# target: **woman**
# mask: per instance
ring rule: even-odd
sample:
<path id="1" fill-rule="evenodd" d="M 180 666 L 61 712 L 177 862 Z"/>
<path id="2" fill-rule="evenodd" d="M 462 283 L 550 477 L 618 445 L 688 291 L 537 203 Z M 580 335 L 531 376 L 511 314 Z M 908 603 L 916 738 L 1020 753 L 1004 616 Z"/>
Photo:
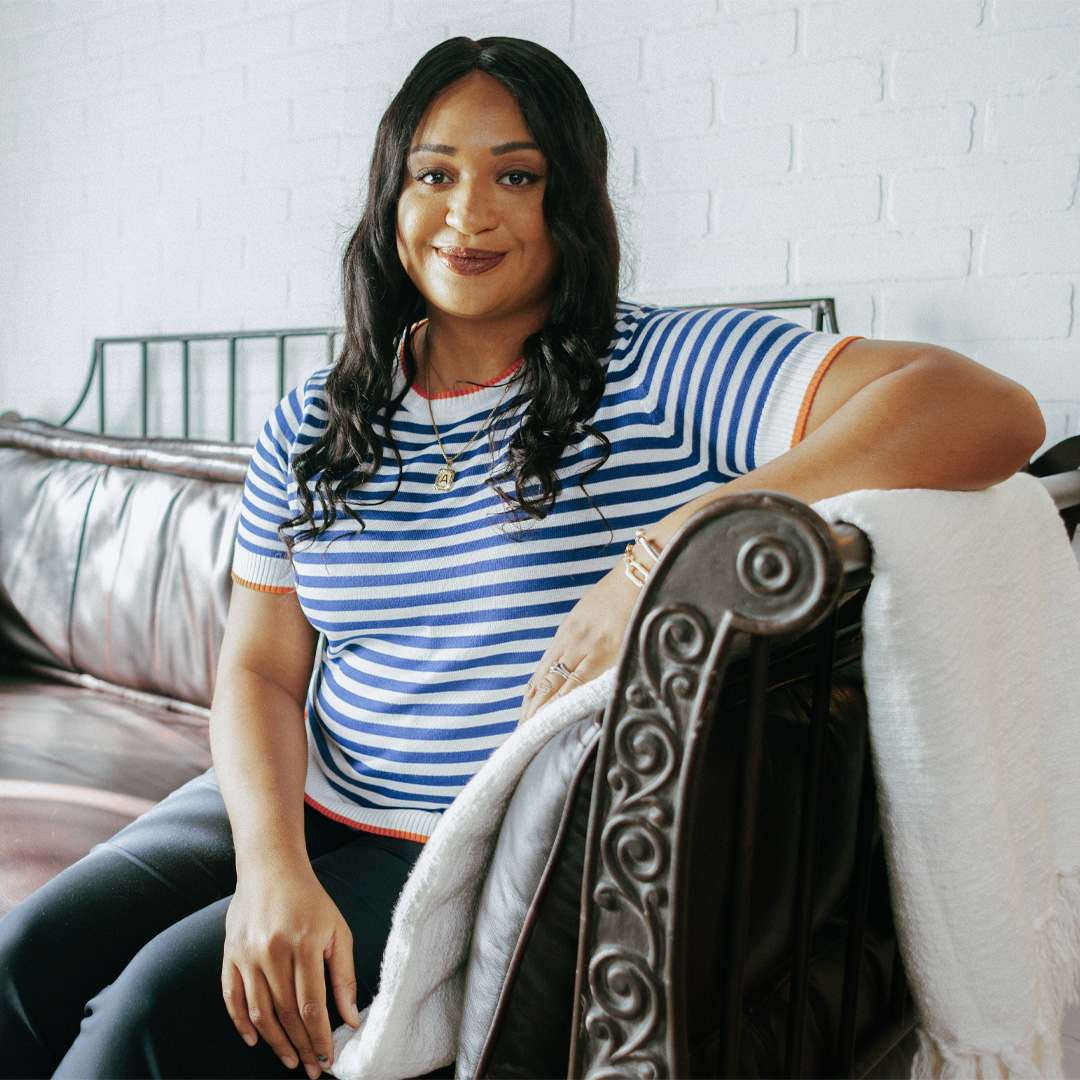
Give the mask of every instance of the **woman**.
<path id="1" fill-rule="evenodd" d="M 552 53 L 523 40 L 458 38 L 434 48 L 415 67 L 379 125 L 365 213 L 344 258 L 347 339 L 340 363 L 290 394 L 267 423 L 249 471 L 210 731 L 217 773 L 196 780 L 28 900 L 3 926 L 2 1072 L 22 1076 L 316 1075 L 332 1063 L 331 1027 L 351 1023 L 373 995 L 391 907 L 439 813 L 518 721 L 613 664 L 639 589 L 619 556 L 638 528 L 648 531 L 637 551 L 641 568 L 695 510 L 730 491 L 771 487 L 810 501 L 860 487 L 982 488 L 1019 469 L 1044 438 L 1040 413 L 1025 390 L 947 349 L 834 338 L 749 311 L 668 312 L 617 304 L 618 242 L 605 184 L 607 148 L 602 127 L 578 79 Z"/>

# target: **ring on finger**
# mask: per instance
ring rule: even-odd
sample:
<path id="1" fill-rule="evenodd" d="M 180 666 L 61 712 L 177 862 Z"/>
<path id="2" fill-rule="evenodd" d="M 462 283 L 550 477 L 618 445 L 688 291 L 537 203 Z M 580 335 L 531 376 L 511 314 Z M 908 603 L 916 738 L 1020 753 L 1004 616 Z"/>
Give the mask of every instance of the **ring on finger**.
<path id="1" fill-rule="evenodd" d="M 553 664 L 548 670 L 548 675 L 555 674 L 559 676 L 564 680 L 568 679 L 572 672 L 560 660 Z"/>

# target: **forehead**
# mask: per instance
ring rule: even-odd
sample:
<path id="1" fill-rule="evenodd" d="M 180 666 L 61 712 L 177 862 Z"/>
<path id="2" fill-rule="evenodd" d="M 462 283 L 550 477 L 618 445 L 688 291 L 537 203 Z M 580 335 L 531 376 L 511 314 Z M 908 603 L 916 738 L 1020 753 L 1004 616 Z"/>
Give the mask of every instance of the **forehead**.
<path id="1" fill-rule="evenodd" d="M 417 127 L 411 144 L 434 143 L 459 147 L 476 146 L 485 148 L 509 142 L 526 141 L 532 139 L 520 110 L 512 94 L 499 81 L 484 73 L 473 72 L 450 84 L 432 101 Z"/>

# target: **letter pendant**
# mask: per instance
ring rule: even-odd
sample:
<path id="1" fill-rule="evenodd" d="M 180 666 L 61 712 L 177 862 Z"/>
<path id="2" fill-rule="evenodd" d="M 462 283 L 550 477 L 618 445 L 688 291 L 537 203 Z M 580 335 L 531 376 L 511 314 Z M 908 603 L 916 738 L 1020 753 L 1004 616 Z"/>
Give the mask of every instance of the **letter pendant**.
<path id="1" fill-rule="evenodd" d="M 448 464 L 439 469 L 434 484 L 435 489 L 440 492 L 446 492 L 451 489 L 456 477 L 454 470 Z"/>

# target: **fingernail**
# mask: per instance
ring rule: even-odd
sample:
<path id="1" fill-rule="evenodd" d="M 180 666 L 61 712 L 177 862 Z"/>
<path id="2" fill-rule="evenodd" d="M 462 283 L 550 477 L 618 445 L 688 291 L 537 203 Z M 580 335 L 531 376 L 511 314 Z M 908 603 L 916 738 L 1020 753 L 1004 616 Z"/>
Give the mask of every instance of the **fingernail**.
<path id="1" fill-rule="evenodd" d="M 329 1060 L 327 1055 L 321 1054 L 316 1055 L 318 1061 L 321 1063 L 325 1063 Z"/>
<path id="2" fill-rule="evenodd" d="M 290 1055 L 281 1058 L 283 1065 L 287 1068 L 292 1069 L 296 1067 L 299 1063 L 298 1059 Z"/>
<path id="3" fill-rule="evenodd" d="M 359 1025 L 360 1021 L 360 1014 L 357 1005 L 354 1003 L 351 1008 L 351 1013 L 352 1019 L 354 1026 Z"/>
<path id="4" fill-rule="evenodd" d="M 256 1034 L 250 1033 L 243 1033 L 242 1037 L 245 1043 L 250 1047 L 255 1047 L 257 1040 Z"/>
<path id="5" fill-rule="evenodd" d="M 319 1078 L 322 1074 L 322 1069 L 316 1065 L 305 1064 L 305 1070 L 310 1079 L 311 1080 L 319 1080 Z"/>

